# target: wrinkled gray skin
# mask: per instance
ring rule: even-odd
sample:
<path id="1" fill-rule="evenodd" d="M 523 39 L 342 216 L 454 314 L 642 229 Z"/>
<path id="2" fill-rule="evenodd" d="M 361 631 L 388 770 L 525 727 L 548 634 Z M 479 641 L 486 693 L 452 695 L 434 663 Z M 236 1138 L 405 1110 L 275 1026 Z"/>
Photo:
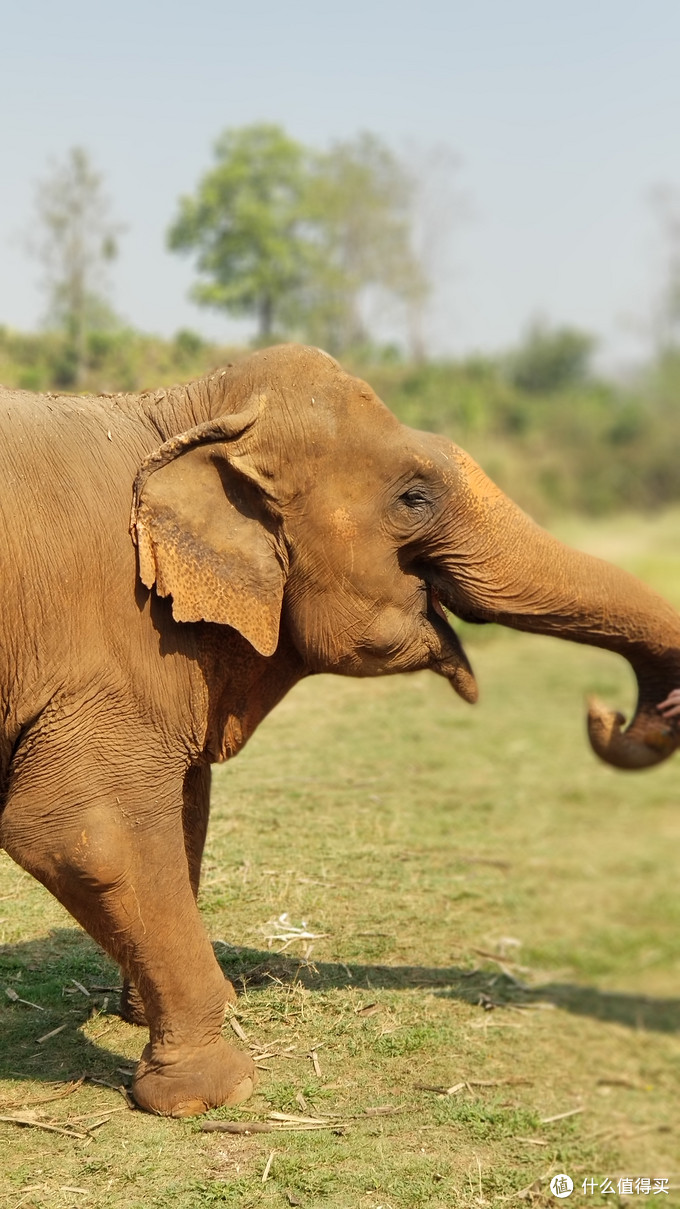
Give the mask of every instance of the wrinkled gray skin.
<path id="1" fill-rule="evenodd" d="M 446 677 L 466 701 L 477 697 L 473 673 L 443 611 L 602 646 L 628 657 L 641 685 L 638 713 L 625 734 L 619 717 L 596 708 L 590 719 L 591 741 L 602 757 L 625 768 L 654 764 L 674 750 L 675 730 L 653 708 L 680 680 L 680 624 L 674 610 L 629 575 L 565 548 L 528 520 L 451 441 L 402 427 L 368 387 L 318 350 L 283 345 L 185 387 L 139 396 L 71 398 L 0 391 L 0 720 L 0 842 L 14 859 L 43 883 L 121 966 L 128 981 L 128 1013 L 146 1018 L 150 1033 L 132 1088 L 139 1104 L 158 1113 L 183 1115 L 247 1098 L 255 1080 L 250 1058 L 227 1045 L 219 1033 L 229 994 L 195 906 L 208 809 L 210 763 L 234 756 L 264 716 L 299 679 L 318 670 L 360 677 L 428 668 Z"/>

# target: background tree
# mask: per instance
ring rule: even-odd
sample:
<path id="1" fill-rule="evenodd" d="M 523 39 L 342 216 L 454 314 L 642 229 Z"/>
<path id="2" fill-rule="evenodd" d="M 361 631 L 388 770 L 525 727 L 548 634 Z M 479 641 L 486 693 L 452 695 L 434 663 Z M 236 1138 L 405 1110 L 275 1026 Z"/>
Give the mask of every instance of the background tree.
<path id="1" fill-rule="evenodd" d="M 337 352 L 366 341 L 369 326 L 365 301 L 372 290 L 404 302 L 426 289 L 425 277 L 410 245 L 413 184 L 405 168 L 382 142 L 370 133 L 336 145 L 325 153 L 315 153 L 293 140 L 278 126 L 256 125 L 224 132 L 215 147 L 216 166 L 202 177 L 194 196 L 181 198 L 178 216 L 167 234 L 170 249 L 195 252 L 201 280 L 191 292 L 197 303 L 257 317 L 259 339 L 266 342 L 274 333 L 312 340 Z"/>
<path id="2" fill-rule="evenodd" d="M 197 253 L 197 269 L 204 279 L 191 290 L 196 302 L 236 314 L 257 315 L 259 339 L 266 342 L 283 324 L 282 310 L 290 295 L 301 288 L 307 270 L 308 242 L 303 232 L 307 161 L 307 151 L 275 125 L 254 125 L 224 132 L 214 146 L 216 166 L 201 178 L 195 196 L 180 198 L 179 215 L 168 231 L 168 244 L 172 250 Z"/>
<path id="3" fill-rule="evenodd" d="M 405 301 L 405 318 L 411 357 L 418 362 L 424 362 L 434 332 L 448 341 L 451 333 L 450 320 L 452 284 L 456 280 L 459 270 L 453 259 L 453 235 L 461 221 L 469 220 L 474 212 L 471 201 L 460 186 L 461 158 L 445 143 L 426 144 L 410 142 L 404 148 L 403 159 L 407 161 L 411 184 L 409 206 L 411 223 L 410 244 L 420 271 L 421 287 L 413 290 Z"/>
<path id="4" fill-rule="evenodd" d="M 652 192 L 651 199 L 660 228 L 663 250 L 663 283 L 653 319 L 654 333 L 658 353 L 662 356 L 677 353 L 680 348 L 680 190 L 671 186 L 661 185 Z"/>
<path id="5" fill-rule="evenodd" d="M 367 342 L 371 327 L 371 300 L 374 312 L 396 303 L 406 308 L 424 299 L 430 286 L 412 246 L 415 182 L 404 165 L 376 135 L 366 132 L 355 139 L 336 143 L 328 152 L 315 156 L 309 181 L 307 204 L 311 234 L 317 248 L 314 270 L 302 301 L 301 319 L 313 339 L 336 352 Z"/>
<path id="6" fill-rule="evenodd" d="M 107 265 L 117 256 L 117 238 L 122 228 L 109 218 L 109 202 L 102 188 L 102 176 L 94 168 L 86 151 L 75 146 L 36 187 L 35 228 L 29 235 L 29 248 L 39 259 L 45 268 L 44 287 L 48 296 L 48 324 L 61 329 L 66 338 L 60 384 L 81 386 L 87 365 L 87 335 L 90 330 L 110 324 L 113 315 L 107 301 Z"/>

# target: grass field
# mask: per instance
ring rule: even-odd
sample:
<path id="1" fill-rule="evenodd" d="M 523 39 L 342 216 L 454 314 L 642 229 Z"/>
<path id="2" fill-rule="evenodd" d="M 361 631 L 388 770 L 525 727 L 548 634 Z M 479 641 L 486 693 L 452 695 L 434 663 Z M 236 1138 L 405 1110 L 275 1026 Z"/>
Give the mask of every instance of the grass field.
<path id="1" fill-rule="evenodd" d="M 169 1121 L 130 1111 L 124 1091 L 144 1036 L 114 1013 L 118 973 L 53 900 L 5 857 L 0 859 L 0 1208 L 192 1209 L 213 1205 L 395 1209 L 552 1204 L 550 1177 L 566 1171 L 576 1185 L 568 1204 L 680 1204 L 680 825 L 677 760 L 652 773 L 624 775 L 596 763 L 584 738 L 584 699 L 589 691 L 630 710 L 633 685 L 626 664 L 609 654 L 486 627 L 463 634 L 483 695 L 473 710 L 431 673 L 364 683 L 322 677 L 300 685 L 270 717 L 234 765 L 216 770 L 201 908 L 224 969 L 243 988 L 234 1023 L 261 1061 L 260 1087 L 246 1107 L 209 1113 L 214 1121 L 270 1123 L 271 1133 L 201 1132 L 201 1120 Z M 564 538 L 633 569 L 680 606 L 680 513 L 654 519 L 563 524 Z M 668 1179 L 669 1194 L 601 1190 L 604 1180 Z M 321 1121 L 316 1129 L 270 1119 L 272 1112 Z"/>

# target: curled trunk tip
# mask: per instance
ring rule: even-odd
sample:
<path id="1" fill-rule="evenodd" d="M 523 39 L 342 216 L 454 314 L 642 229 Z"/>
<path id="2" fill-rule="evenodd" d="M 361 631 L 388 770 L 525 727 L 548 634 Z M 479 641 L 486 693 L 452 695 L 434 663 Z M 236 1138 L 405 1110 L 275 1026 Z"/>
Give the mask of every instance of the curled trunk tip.
<path id="1" fill-rule="evenodd" d="M 647 709 L 639 710 L 627 730 L 622 730 L 626 720 L 624 715 L 617 711 L 609 710 L 598 698 L 591 697 L 589 703 L 587 724 L 590 743 L 596 754 L 605 762 L 622 769 L 631 770 L 651 767 L 660 763 L 672 754 L 680 741 L 680 734 L 658 714 Z"/>

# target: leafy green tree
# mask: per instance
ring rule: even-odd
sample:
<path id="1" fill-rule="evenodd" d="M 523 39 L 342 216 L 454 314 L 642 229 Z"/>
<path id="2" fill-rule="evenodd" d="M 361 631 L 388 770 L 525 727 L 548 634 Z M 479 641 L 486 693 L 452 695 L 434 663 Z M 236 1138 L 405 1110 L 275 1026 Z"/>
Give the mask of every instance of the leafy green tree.
<path id="1" fill-rule="evenodd" d="M 49 175 L 39 182 L 36 191 L 35 226 L 29 237 L 29 249 L 42 262 L 45 272 L 43 284 L 48 297 L 48 323 L 64 332 L 66 339 L 62 361 L 61 384 L 81 386 L 87 366 L 87 339 L 89 331 L 112 325 L 113 314 L 107 301 L 107 284 L 106 267 L 118 254 L 117 240 L 122 228 L 109 218 L 109 203 L 103 191 L 101 174 L 94 168 L 86 151 L 74 146 L 63 161 L 54 165 Z"/>
<path id="2" fill-rule="evenodd" d="M 224 132 L 215 145 L 215 165 L 200 181 L 195 196 L 180 198 L 179 214 L 167 233 L 170 249 L 197 254 L 197 269 L 204 278 L 191 292 L 198 304 L 220 308 L 236 314 L 257 315 L 260 339 L 267 341 L 282 324 L 282 311 L 291 293 L 300 289 L 307 271 L 308 241 L 303 230 L 307 166 L 306 150 L 275 125 L 256 125 Z"/>
<path id="3" fill-rule="evenodd" d="M 167 234 L 170 249 L 195 253 L 201 281 L 191 291 L 197 303 L 257 317 L 259 340 L 268 341 L 274 333 L 301 336 L 337 351 L 364 341 L 368 333 L 363 308 L 368 290 L 379 290 L 405 302 L 426 289 L 426 281 L 410 245 L 410 210 L 414 190 L 407 172 L 386 146 L 368 133 L 353 141 L 338 143 L 326 153 L 313 152 L 292 139 L 277 125 L 255 125 L 225 132 L 215 146 L 216 165 L 202 177 L 194 196 L 181 198 L 178 216 Z"/>

